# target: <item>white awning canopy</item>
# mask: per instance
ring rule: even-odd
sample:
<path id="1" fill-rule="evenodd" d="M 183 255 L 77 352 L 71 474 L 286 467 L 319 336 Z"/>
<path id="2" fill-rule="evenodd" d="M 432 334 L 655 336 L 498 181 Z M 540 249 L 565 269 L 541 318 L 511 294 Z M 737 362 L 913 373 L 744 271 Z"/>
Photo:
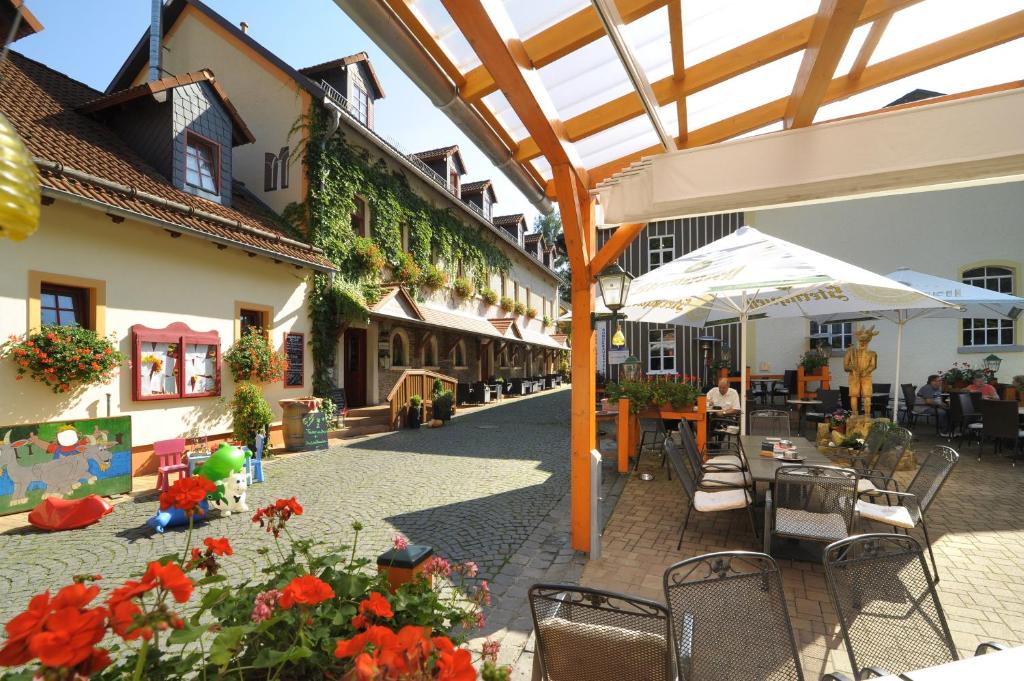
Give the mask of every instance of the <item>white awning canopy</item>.
<path id="1" fill-rule="evenodd" d="M 752 137 L 694 149 L 664 153 L 639 162 L 600 185 L 597 191 L 607 225 L 666 219 L 710 213 L 745 210 L 937 188 L 987 181 L 1024 179 L 1024 91 L 1013 90 L 904 110 L 899 110 Z"/>

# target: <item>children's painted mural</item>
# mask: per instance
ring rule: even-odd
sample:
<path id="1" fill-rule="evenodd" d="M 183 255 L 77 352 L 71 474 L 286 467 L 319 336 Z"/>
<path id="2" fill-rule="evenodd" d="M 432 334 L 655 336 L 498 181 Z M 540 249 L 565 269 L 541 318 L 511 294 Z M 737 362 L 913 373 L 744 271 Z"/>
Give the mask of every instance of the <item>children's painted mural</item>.
<path id="1" fill-rule="evenodd" d="M 131 418 L 121 417 L 90 419 L 0 427 L 0 515 L 30 510 L 46 497 L 76 499 L 92 494 L 107 496 L 131 491 Z"/>

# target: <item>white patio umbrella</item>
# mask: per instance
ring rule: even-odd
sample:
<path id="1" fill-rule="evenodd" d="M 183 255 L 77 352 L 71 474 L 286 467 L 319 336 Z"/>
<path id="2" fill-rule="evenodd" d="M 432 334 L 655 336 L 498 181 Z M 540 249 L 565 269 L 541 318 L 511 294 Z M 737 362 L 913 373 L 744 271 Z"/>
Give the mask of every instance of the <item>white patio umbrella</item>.
<path id="1" fill-rule="evenodd" d="M 891 321 L 897 325 L 897 338 L 895 380 L 895 399 L 893 414 L 898 414 L 898 406 L 901 398 L 900 381 L 901 352 L 903 329 L 907 322 L 922 318 L 985 318 L 1016 319 L 1024 308 L 1024 298 L 1014 296 L 915 271 L 908 268 L 901 268 L 885 276 L 889 278 L 951 305 L 947 307 L 931 308 L 879 310 L 857 316 L 858 319 L 866 317 Z M 851 321 L 851 314 L 830 314 L 812 318 L 821 323 Z"/>
<path id="2" fill-rule="evenodd" d="M 739 321 L 741 325 L 741 404 L 745 405 L 747 362 L 747 324 L 749 320 L 773 317 L 814 317 L 831 313 L 902 309 L 951 307 L 949 304 L 886 277 L 744 226 L 735 232 L 639 277 L 632 282 L 626 307 L 622 311 L 629 320 L 699 326 Z M 745 419 L 741 419 L 741 432 L 745 434 Z"/>

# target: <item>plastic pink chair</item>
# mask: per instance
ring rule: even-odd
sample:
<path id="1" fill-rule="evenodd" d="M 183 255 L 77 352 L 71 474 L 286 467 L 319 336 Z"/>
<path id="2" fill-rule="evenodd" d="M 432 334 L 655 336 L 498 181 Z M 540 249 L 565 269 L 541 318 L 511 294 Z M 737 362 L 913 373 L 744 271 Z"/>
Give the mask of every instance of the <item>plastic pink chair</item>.
<path id="1" fill-rule="evenodd" d="M 189 475 L 189 468 L 187 463 L 182 463 L 187 441 L 183 438 L 173 439 L 153 442 L 154 453 L 158 459 L 158 466 L 157 489 L 164 492 L 169 488 L 171 483 L 169 478 L 172 473 L 177 473 L 179 480 Z"/>

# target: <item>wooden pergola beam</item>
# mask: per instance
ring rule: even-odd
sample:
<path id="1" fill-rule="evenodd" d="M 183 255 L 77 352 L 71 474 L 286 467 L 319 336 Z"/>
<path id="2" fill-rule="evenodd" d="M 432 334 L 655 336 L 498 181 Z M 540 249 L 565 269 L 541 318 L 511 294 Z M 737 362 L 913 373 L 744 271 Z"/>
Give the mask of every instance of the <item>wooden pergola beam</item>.
<path id="1" fill-rule="evenodd" d="M 411 4 L 406 0 L 384 0 L 388 7 L 396 14 L 428 52 L 450 79 L 460 88 L 465 85 L 466 79 L 436 38 L 423 22 Z"/>
<path id="2" fill-rule="evenodd" d="M 627 223 L 618 226 L 609 239 L 596 254 L 591 262 L 591 274 L 595 277 L 606 267 L 616 261 L 618 258 L 646 226 L 646 223 Z"/>
<path id="3" fill-rule="evenodd" d="M 586 174 L 578 157 L 567 138 L 554 106 L 533 65 L 523 49 L 523 45 L 502 5 L 494 0 L 442 0 L 446 9 L 487 70 L 504 93 L 522 123 L 552 165 L 563 164 L 570 165 L 576 178 L 584 188 L 588 185 Z"/>
<path id="4" fill-rule="evenodd" d="M 863 11 L 866 0 L 821 0 L 819 8 L 785 112 L 784 125 L 786 129 L 804 127 L 811 124 L 822 103 L 826 89 L 835 75 L 836 68 Z"/>
<path id="5" fill-rule="evenodd" d="M 890 13 L 881 16 L 873 22 L 865 39 L 847 75 L 854 80 L 858 79 L 863 72 L 880 41 L 894 13 Z"/>
<path id="6" fill-rule="evenodd" d="M 659 104 L 663 106 L 706 89 L 761 66 L 798 52 L 808 44 L 816 17 L 807 17 L 687 68 L 684 82 L 677 85 L 674 74 L 651 83 Z M 575 142 L 644 114 L 642 103 L 633 91 L 564 121 L 564 129 L 569 141 Z M 922 0 L 868 0 L 856 24 L 860 25 L 872 22 L 879 16 L 916 4 Z M 522 162 L 538 157 L 542 152 L 531 136 L 517 142 L 516 160 Z"/>
<path id="7" fill-rule="evenodd" d="M 596 12 L 591 5 L 584 8 L 523 41 L 523 48 L 534 68 L 541 68 L 604 36 L 604 29 Z M 497 85 L 485 66 L 479 65 L 465 74 L 465 83 L 459 93 L 466 101 L 475 101 L 497 90 Z M 617 0 L 616 4 L 624 21 L 631 22 L 664 6 L 670 0 Z"/>
<path id="8" fill-rule="evenodd" d="M 912 50 L 867 67 L 857 80 L 846 75 L 831 79 L 823 99 L 823 104 L 838 101 L 900 79 L 1005 43 L 1024 36 L 1024 10 Z M 685 146 L 691 148 L 724 141 L 783 120 L 788 100 L 786 96 L 691 132 Z M 659 153 L 660 145 L 636 151 L 610 162 L 589 169 L 592 186 L 604 180 L 644 157 Z M 554 186 L 549 183 L 548 190 L 554 192 Z"/>
<path id="9" fill-rule="evenodd" d="M 668 5 L 668 19 L 673 71 L 673 88 L 682 93 L 676 98 L 677 124 L 677 146 L 685 142 L 688 133 L 687 110 L 685 90 L 685 79 L 684 40 L 682 10 L 682 0 L 671 0 Z"/>

